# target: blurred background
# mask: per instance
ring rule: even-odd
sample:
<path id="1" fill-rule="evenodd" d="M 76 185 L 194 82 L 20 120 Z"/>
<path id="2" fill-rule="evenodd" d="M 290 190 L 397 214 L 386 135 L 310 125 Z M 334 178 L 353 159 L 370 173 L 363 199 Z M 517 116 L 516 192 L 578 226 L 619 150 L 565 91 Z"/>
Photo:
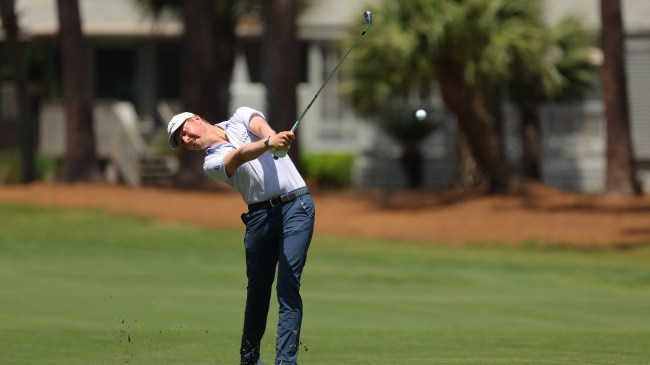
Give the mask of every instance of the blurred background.
<path id="1" fill-rule="evenodd" d="M 492 192 L 517 192 L 530 181 L 569 191 L 637 196 L 650 188 L 650 31 L 650 3 L 644 0 L 567 2 L 558 0 L 521 1 L 271 0 L 187 1 L 173 0 L 2 0 L 2 33 L 0 73 L 0 183 L 101 181 L 132 186 L 216 187 L 203 176 L 201 155 L 169 150 L 165 126 L 172 115 L 189 109 L 214 123 L 226 120 L 239 105 L 261 109 L 277 131 L 289 129 L 365 24 L 361 13 L 367 9 L 373 11 L 374 24 L 307 113 L 291 155 L 314 187 L 350 189 L 432 189 L 485 187 Z M 417 109 L 428 111 L 424 119 L 414 117 Z"/>

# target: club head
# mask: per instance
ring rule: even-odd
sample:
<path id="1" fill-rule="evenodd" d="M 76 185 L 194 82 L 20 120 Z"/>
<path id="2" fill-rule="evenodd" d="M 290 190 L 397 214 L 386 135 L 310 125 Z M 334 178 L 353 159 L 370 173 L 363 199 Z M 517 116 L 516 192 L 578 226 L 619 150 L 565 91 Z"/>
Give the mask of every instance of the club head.
<path id="1" fill-rule="evenodd" d="M 372 22 L 372 12 L 368 10 L 363 13 L 363 16 L 367 24 L 370 25 Z"/>

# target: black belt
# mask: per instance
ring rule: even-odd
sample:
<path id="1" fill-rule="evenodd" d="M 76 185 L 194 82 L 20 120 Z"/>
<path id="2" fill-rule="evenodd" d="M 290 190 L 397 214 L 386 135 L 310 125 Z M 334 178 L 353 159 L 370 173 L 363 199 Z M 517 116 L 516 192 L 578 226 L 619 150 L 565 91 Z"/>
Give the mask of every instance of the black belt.
<path id="1" fill-rule="evenodd" d="M 286 194 L 275 197 L 265 201 L 249 204 L 247 208 L 251 211 L 254 210 L 264 209 L 277 206 L 287 202 L 293 200 L 298 197 L 309 193 L 308 187 L 302 187 Z"/>

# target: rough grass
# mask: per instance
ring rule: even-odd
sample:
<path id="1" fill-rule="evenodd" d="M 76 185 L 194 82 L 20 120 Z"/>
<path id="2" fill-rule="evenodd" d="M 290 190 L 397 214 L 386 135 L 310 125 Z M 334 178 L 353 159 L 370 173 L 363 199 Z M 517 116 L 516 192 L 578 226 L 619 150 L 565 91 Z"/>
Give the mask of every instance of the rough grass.
<path id="1" fill-rule="evenodd" d="M 301 363 L 315 365 L 362 364 L 647 364 L 650 354 L 650 246 L 623 251 L 605 250 L 582 251 L 528 247 L 453 247 L 321 237 L 315 235 L 302 284 L 306 311 L 303 326 Z M 245 288 L 242 233 L 163 224 L 95 211 L 56 210 L 0 204 L 0 364 L 237 364 Z M 273 306 L 263 347 L 263 361 L 272 364 L 277 307 Z"/>

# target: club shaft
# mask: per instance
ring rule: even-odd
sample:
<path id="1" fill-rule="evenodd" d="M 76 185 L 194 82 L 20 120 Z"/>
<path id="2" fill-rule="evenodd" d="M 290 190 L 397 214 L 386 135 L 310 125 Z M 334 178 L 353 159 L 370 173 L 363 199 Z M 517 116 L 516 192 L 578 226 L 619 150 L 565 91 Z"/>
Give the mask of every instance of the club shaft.
<path id="1" fill-rule="evenodd" d="M 344 55 L 339 61 L 335 67 L 329 74 L 324 81 L 308 105 L 305 109 L 301 114 L 291 129 L 292 132 L 295 132 L 298 128 L 303 118 L 306 114 L 320 93 L 331 78 L 333 76 L 344 60 L 365 34 L 370 24 L 368 24 L 360 35 L 356 39 L 352 45 Z"/>

